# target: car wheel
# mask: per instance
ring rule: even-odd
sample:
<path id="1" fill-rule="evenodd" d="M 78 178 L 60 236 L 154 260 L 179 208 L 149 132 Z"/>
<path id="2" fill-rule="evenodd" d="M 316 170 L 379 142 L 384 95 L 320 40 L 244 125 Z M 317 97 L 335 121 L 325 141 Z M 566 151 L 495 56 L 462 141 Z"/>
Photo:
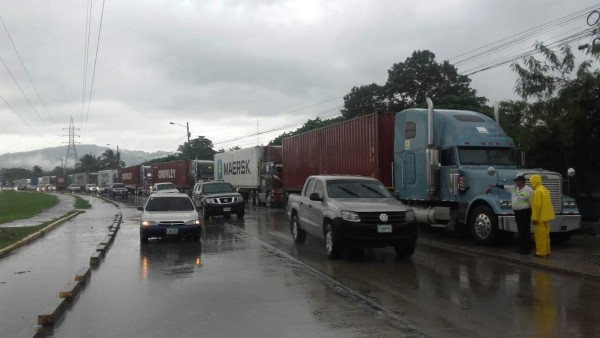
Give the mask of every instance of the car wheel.
<path id="1" fill-rule="evenodd" d="M 195 236 L 191 236 L 193 237 L 191 238 L 193 242 L 199 242 L 200 240 L 200 235 L 193 235 Z"/>
<path id="2" fill-rule="evenodd" d="M 402 243 L 394 246 L 394 247 L 397 257 L 402 258 L 408 257 L 412 256 L 415 250 L 416 246 L 416 239 L 411 241 Z"/>
<path id="3" fill-rule="evenodd" d="M 294 214 L 290 223 L 292 237 L 294 242 L 300 244 L 305 242 L 306 238 L 306 232 L 300 227 L 298 218 L 297 214 Z"/>
<path id="4" fill-rule="evenodd" d="M 237 218 L 243 218 L 245 214 L 245 210 L 243 209 L 236 214 L 237 216 Z"/>
<path id="5" fill-rule="evenodd" d="M 343 251 L 343 246 L 339 235 L 333 228 L 332 224 L 327 224 L 325 231 L 325 239 L 326 251 L 328 258 L 333 259 L 339 258 Z"/>
<path id="6" fill-rule="evenodd" d="M 482 244 L 490 244 L 496 241 L 499 231 L 497 222 L 497 218 L 491 209 L 486 205 L 482 205 L 475 208 L 472 215 L 470 225 L 471 234 L 475 242 Z"/>
<path id="7" fill-rule="evenodd" d="M 149 240 L 148 236 L 140 232 L 140 241 L 142 244 L 146 244 L 150 241 Z"/>
<path id="8" fill-rule="evenodd" d="M 204 220 L 208 220 L 210 218 L 210 214 L 205 210 L 203 214 L 203 218 Z"/>

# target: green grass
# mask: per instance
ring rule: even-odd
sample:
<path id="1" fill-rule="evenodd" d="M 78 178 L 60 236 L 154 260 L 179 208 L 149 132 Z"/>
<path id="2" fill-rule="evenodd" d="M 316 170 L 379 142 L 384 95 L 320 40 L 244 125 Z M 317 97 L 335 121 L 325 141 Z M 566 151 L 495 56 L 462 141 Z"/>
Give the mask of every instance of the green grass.
<path id="1" fill-rule="evenodd" d="M 80 197 L 75 195 L 75 208 L 78 209 L 89 209 L 92 207 L 91 204 L 87 201 Z"/>
<path id="2" fill-rule="evenodd" d="M 13 244 L 42 229 L 61 218 L 61 217 L 56 219 L 50 220 L 41 224 L 36 226 L 17 227 L 1 228 L 0 226 L 0 250 Z M 71 211 L 67 215 L 71 214 L 76 211 Z"/>
<path id="3" fill-rule="evenodd" d="M 49 208 L 50 208 L 57 204 L 60 200 L 55 196 L 50 194 L 35 192 L 23 192 L 6 190 L 2 190 L 0 193 L 0 224 L 20 219 L 25 219 L 30 218 Z"/>

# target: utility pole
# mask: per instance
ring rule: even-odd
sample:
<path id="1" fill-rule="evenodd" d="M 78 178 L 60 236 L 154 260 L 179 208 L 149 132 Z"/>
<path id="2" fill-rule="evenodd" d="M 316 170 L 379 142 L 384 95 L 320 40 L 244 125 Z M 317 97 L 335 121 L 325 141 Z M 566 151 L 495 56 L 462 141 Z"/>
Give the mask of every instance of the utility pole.
<path id="1" fill-rule="evenodd" d="M 75 128 L 73 124 L 73 119 L 71 115 L 68 130 L 68 135 L 63 135 L 63 137 L 68 136 L 68 142 L 63 142 L 63 143 L 68 143 L 68 145 L 64 163 L 63 168 L 63 174 L 66 174 L 66 169 L 69 165 L 69 157 L 72 157 L 74 161 L 73 166 L 74 167 L 78 160 L 75 144 L 75 138 L 80 136 L 75 134 L 75 129 L 79 130 L 79 128 Z M 66 127 L 62 130 L 67 129 Z"/>

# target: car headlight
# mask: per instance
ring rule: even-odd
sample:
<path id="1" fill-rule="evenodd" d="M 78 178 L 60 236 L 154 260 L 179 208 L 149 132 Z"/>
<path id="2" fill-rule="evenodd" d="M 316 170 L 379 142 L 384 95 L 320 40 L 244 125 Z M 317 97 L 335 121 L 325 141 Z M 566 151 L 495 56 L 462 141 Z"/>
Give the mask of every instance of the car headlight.
<path id="1" fill-rule="evenodd" d="M 201 224 L 199 219 L 193 219 L 195 220 L 190 220 L 185 222 L 185 225 L 199 225 Z"/>
<path id="2" fill-rule="evenodd" d="M 355 212 L 342 210 L 341 213 L 343 221 L 344 220 L 352 222 L 360 222 L 360 218 L 358 214 Z"/>
<path id="3" fill-rule="evenodd" d="M 154 221 L 143 220 L 142 222 L 142 226 L 146 227 L 151 226 L 157 225 L 157 223 L 158 222 Z"/>
<path id="4" fill-rule="evenodd" d="M 575 200 L 563 200 L 563 207 L 566 208 L 576 208 L 577 206 L 577 204 Z"/>
<path id="5" fill-rule="evenodd" d="M 210 204 L 214 204 L 216 203 L 214 198 L 208 198 L 204 200 L 206 201 L 205 202 Z"/>
<path id="6" fill-rule="evenodd" d="M 411 222 L 415 220 L 416 218 L 415 214 L 413 210 L 407 210 L 405 214 L 405 222 Z"/>
<path id="7" fill-rule="evenodd" d="M 512 202 L 509 200 L 500 200 L 499 203 L 501 207 L 501 208 L 505 208 L 508 209 L 512 208 Z"/>

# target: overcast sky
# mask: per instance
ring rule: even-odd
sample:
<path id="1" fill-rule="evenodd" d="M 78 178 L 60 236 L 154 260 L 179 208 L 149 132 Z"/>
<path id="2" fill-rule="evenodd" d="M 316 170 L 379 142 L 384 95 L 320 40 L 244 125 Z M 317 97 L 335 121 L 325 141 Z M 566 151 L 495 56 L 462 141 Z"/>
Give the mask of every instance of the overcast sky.
<path id="1" fill-rule="evenodd" d="M 58 146 L 67 143 L 69 120 L 73 116 L 77 142 L 148 151 L 175 151 L 186 139 L 185 126 L 187 122 L 193 139 L 201 134 L 214 142 L 215 149 L 265 144 L 283 132 L 296 129 L 309 118 L 328 118 L 338 114 L 344 96 L 352 87 L 374 83 L 383 84 L 392 65 L 406 60 L 413 51 L 427 49 L 436 54 L 436 61 L 450 60 L 451 64 L 463 59 L 462 54 L 592 6 L 600 7 L 599 1 L 523 0 L 365 1 L 349 0 L 247 0 L 197 1 L 106 0 L 98 44 L 98 39 L 103 0 L 92 2 L 88 52 L 86 61 L 87 19 L 89 0 L 8 0 L 0 2 L 0 13 L 4 26 L 0 26 L 0 154 Z M 513 92 L 516 78 L 507 64 L 471 76 L 473 89 L 492 101 L 516 98 Z M 467 74 L 469 70 L 531 47 L 535 41 L 551 41 L 565 33 L 587 27 L 585 17 L 575 22 L 545 32 L 508 49 L 499 49 L 485 58 L 457 64 L 458 71 Z"/>

